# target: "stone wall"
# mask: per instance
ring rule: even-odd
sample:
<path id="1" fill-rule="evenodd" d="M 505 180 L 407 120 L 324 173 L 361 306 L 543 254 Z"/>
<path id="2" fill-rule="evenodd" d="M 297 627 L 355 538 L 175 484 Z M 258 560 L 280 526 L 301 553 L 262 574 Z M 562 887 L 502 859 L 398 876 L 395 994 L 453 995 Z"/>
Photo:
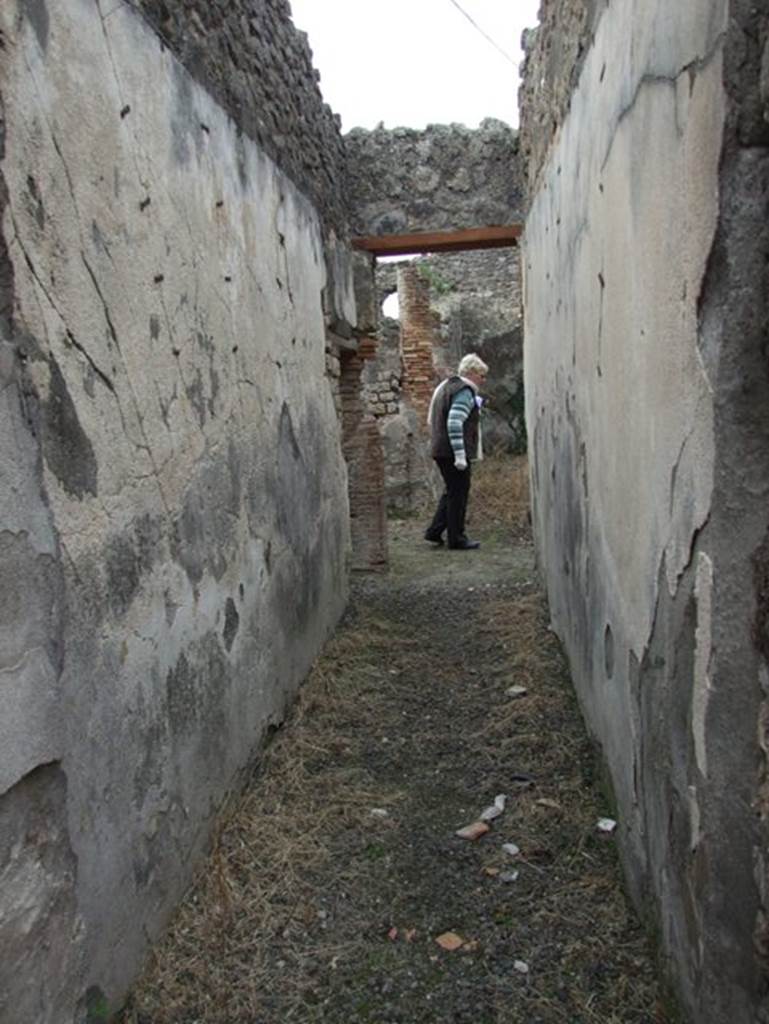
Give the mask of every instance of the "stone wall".
<path id="1" fill-rule="evenodd" d="M 271 122 L 260 146 L 195 79 L 129 4 L 8 0 L 0 6 L 0 377 L 0 420 L 4 452 L 0 486 L 0 1022 L 51 1024 L 102 1019 L 119 1001 L 190 877 L 218 807 L 297 687 L 345 604 L 349 532 L 345 466 L 330 374 L 340 373 L 334 352 L 327 357 L 329 315 L 356 322 L 350 271 L 342 246 L 328 250 L 327 206 L 296 188 L 301 176 L 287 157 L 287 175 L 265 151 L 286 153 Z M 273 72 L 291 48 L 286 25 L 271 38 Z M 284 5 L 271 4 L 271 33 Z M 195 7 L 204 26 L 215 8 Z M 212 55 L 226 36 L 212 33 Z M 185 45 L 200 31 L 192 18 Z M 254 87 L 256 71 L 236 80 Z"/>
<path id="2" fill-rule="evenodd" d="M 767 343 L 769 316 L 769 80 L 769 13 L 764 6 L 739 0 L 730 0 L 723 46 L 723 82 L 726 110 L 720 168 L 720 216 L 699 303 L 700 346 L 714 389 L 714 490 L 709 523 L 702 541 L 713 549 L 712 644 L 700 655 L 711 654 L 706 691 L 698 706 L 706 801 L 701 828 L 715 837 L 705 854 L 710 857 L 702 887 L 705 925 L 710 937 L 702 956 L 703 1002 L 713 1003 L 713 1014 L 729 1015 L 732 1008 L 760 1018 L 769 1018 L 769 733 L 769 403 L 769 363 Z M 713 4 L 712 18 L 719 24 L 720 6 Z"/>
<path id="3" fill-rule="evenodd" d="M 490 447 L 524 448 L 520 313 L 520 263 L 517 249 L 428 255 L 420 259 L 421 286 L 405 263 L 398 272 L 401 309 L 400 338 L 391 324 L 383 323 L 379 329 L 377 353 L 363 371 L 362 380 L 369 407 L 377 421 L 384 447 L 387 506 L 401 512 L 411 512 L 433 497 L 438 480 L 429 456 L 425 417 L 433 387 L 468 350 L 479 350 L 492 369 L 487 437 Z M 502 122 L 487 118 L 477 130 L 458 125 L 430 125 L 426 130 L 396 129 L 354 130 L 344 137 L 352 231 L 361 236 L 474 228 L 520 221 L 523 211 L 523 178 L 515 130 Z M 382 291 L 395 287 L 392 266 L 377 266 L 378 306 L 384 297 Z"/>
<path id="4" fill-rule="evenodd" d="M 398 413 L 402 394 L 403 368 L 400 341 L 400 325 L 399 320 L 383 317 L 380 323 L 375 354 L 367 363 L 362 376 L 363 393 L 369 412 L 375 417 L 379 419 Z"/>
<path id="5" fill-rule="evenodd" d="M 478 129 L 468 129 L 461 125 L 433 125 L 424 130 L 378 128 L 372 131 L 356 128 L 344 137 L 347 165 L 347 186 L 353 232 L 362 236 L 423 231 L 451 230 L 512 223 L 521 219 L 523 208 L 523 184 L 518 162 L 516 132 L 503 122 L 487 118 Z"/>
<path id="6" fill-rule="evenodd" d="M 769 466 L 769 381 L 766 361 L 769 129 L 765 118 L 768 17 L 754 4 L 726 0 L 601 4 L 551 0 L 527 58 L 521 135 L 531 159 L 528 177 L 533 187 L 524 245 L 525 371 L 535 534 L 554 626 L 565 645 L 586 718 L 606 763 L 620 823 L 618 837 L 631 892 L 650 922 L 687 1019 L 703 1024 L 764 1019 L 767 963 L 767 651 L 766 633 Z"/>
<path id="7" fill-rule="evenodd" d="M 498 249 L 436 254 L 418 261 L 421 271 L 430 286 L 430 306 L 439 316 L 440 341 L 435 356 L 439 377 L 453 371 L 462 356 L 469 352 L 477 352 L 490 368 L 484 391 L 483 435 L 485 451 L 500 450 L 519 453 L 526 451 L 523 384 L 523 354 L 520 253 L 517 247 Z"/>
<path id="8" fill-rule="evenodd" d="M 525 56 L 521 69 L 522 82 L 518 97 L 520 119 L 519 152 L 529 195 L 533 193 L 551 146 L 569 110 L 572 94 L 578 81 L 585 58 L 591 46 L 594 28 L 609 0 L 541 0 L 538 27 L 525 31 L 522 40 Z"/>
<path id="9" fill-rule="evenodd" d="M 169 48 L 194 79 L 204 86 L 247 136 L 257 143 L 312 201 L 325 223 L 343 235 L 347 222 L 344 181 L 345 155 L 339 119 L 323 100 L 306 33 L 296 31 L 290 20 L 290 4 L 285 0 L 150 0 L 132 0 L 155 30 L 163 44 Z"/>
<path id="10" fill-rule="evenodd" d="M 410 514 L 434 499 L 437 484 L 430 459 L 425 424 L 420 421 L 403 389 L 404 373 L 401 345 L 401 326 L 398 320 L 383 318 L 378 332 L 376 351 L 366 365 L 362 378 L 363 390 L 369 409 L 375 418 L 383 449 L 384 463 L 384 495 L 387 510 L 391 513 Z"/>

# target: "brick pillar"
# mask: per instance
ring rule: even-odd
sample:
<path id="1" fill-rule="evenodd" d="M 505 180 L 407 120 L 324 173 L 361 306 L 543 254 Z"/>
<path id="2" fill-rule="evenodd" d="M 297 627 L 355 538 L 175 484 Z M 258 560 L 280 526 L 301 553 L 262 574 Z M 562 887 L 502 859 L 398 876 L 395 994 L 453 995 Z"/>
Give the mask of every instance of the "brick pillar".
<path id="1" fill-rule="evenodd" d="M 415 412 L 422 430 L 426 433 L 426 418 L 431 396 L 438 379 L 433 362 L 433 348 L 440 344 L 439 318 L 430 308 L 429 283 L 424 280 L 413 265 L 399 266 L 397 275 L 401 329 L 401 344 L 403 368 L 403 391 Z"/>
<path id="2" fill-rule="evenodd" d="M 365 410 L 362 393 L 361 376 L 364 360 L 372 357 L 376 349 L 376 338 L 361 338 L 357 352 L 342 352 L 340 367 L 340 394 L 342 414 L 342 451 L 348 467 L 348 481 L 352 551 L 352 569 L 357 570 L 386 570 L 388 562 L 384 480 L 384 457 L 382 441 L 374 416 Z"/>

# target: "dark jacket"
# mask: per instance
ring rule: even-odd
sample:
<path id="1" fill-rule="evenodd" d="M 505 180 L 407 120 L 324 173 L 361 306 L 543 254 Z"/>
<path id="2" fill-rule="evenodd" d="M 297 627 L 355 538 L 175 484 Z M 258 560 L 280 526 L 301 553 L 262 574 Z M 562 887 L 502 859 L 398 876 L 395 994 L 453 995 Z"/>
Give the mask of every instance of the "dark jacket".
<path id="1" fill-rule="evenodd" d="M 454 398 L 465 387 L 475 393 L 471 386 L 459 376 L 451 376 L 437 397 L 433 408 L 431 426 L 431 453 L 433 458 L 453 458 L 454 454 L 448 434 L 447 424 L 448 414 Z M 463 424 L 464 445 L 467 461 L 476 458 L 478 445 L 479 410 L 474 401 L 472 410 Z"/>

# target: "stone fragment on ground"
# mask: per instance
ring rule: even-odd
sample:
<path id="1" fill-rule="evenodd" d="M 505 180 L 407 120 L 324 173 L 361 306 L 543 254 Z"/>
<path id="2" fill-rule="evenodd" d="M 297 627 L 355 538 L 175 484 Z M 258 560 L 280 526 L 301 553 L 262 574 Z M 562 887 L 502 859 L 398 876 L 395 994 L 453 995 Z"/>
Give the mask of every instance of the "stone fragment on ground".
<path id="1" fill-rule="evenodd" d="M 477 821 L 456 831 L 455 835 L 463 839 L 470 840 L 476 840 L 490 831 L 489 825 L 482 821 Z"/>
<path id="2" fill-rule="evenodd" d="M 486 822 L 494 820 L 501 815 L 504 811 L 507 798 L 506 794 L 500 794 L 495 797 L 494 804 L 484 809 L 480 816 L 480 821 Z"/>
<path id="3" fill-rule="evenodd" d="M 499 874 L 499 880 L 504 883 L 512 883 L 518 880 L 520 872 L 516 870 L 511 871 L 503 872 Z"/>
<path id="4" fill-rule="evenodd" d="M 616 830 L 617 822 L 613 819 L 604 817 L 599 819 L 597 823 L 597 828 L 601 833 L 611 834 Z"/>
<path id="5" fill-rule="evenodd" d="M 510 777 L 510 781 L 514 783 L 519 787 L 524 789 L 534 785 L 535 781 L 534 776 L 524 772 L 515 772 Z"/>
<path id="6" fill-rule="evenodd" d="M 556 800 L 549 798 L 540 798 L 535 801 L 537 805 L 553 810 L 557 810 L 558 811 L 563 810 L 561 806 Z"/>

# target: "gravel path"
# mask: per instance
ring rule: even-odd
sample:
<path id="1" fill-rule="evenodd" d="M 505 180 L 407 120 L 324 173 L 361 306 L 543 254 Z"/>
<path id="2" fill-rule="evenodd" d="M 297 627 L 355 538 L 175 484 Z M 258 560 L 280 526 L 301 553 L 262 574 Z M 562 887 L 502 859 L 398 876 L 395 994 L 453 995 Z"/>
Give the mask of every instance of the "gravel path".
<path id="1" fill-rule="evenodd" d="M 214 850 L 122 1016 L 126 1024 L 312 1024 L 316 1022 L 390 1024 L 551 1024 L 663 1024 L 666 1020 L 643 931 L 622 896 L 614 837 L 596 826 L 613 812 L 596 783 L 595 764 L 535 577 L 532 548 L 525 540 L 513 545 L 489 528 L 477 552 L 451 552 L 424 544 L 418 523 L 393 523 L 389 574 L 355 578 L 348 614 L 309 679 L 289 720 L 273 739 L 245 792 L 224 814 Z M 456 836 L 500 795 L 505 809 L 475 841 Z"/>

